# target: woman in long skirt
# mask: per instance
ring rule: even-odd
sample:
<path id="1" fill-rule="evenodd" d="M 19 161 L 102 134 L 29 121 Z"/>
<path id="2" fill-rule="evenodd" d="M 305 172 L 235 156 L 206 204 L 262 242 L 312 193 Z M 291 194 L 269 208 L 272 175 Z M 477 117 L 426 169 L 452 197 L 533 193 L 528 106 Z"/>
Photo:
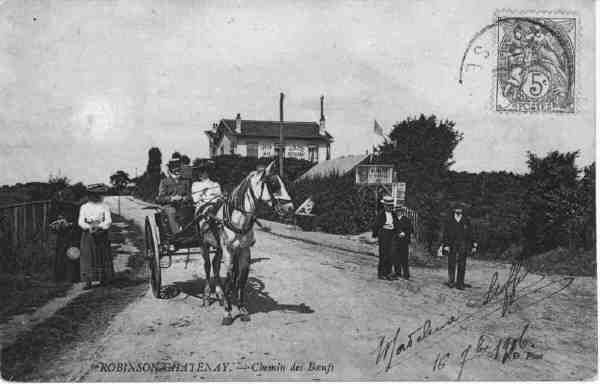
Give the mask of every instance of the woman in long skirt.
<path id="1" fill-rule="evenodd" d="M 99 281 L 102 285 L 110 282 L 114 275 L 114 271 L 108 232 L 112 222 L 110 211 L 109 207 L 102 201 L 101 188 L 93 186 L 88 187 L 88 202 L 82 205 L 80 209 L 78 223 L 82 230 L 80 249 L 80 262 L 81 280 L 86 282 L 85 290 L 92 288 L 92 281 Z"/>

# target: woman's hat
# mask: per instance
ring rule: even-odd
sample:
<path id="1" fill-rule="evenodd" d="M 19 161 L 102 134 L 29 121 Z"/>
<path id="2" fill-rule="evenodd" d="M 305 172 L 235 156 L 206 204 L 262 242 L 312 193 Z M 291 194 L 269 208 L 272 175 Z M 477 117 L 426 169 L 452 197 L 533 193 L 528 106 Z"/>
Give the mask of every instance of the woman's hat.
<path id="1" fill-rule="evenodd" d="M 213 166 L 215 165 L 213 160 L 205 159 L 204 160 L 196 161 L 195 160 L 194 168 L 199 170 L 202 171 L 209 170 L 215 167 Z"/>
<path id="2" fill-rule="evenodd" d="M 388 195 L 385 195 L 380 201 L 382 204 L 387 205 L 392 205 L 394 204 L 394 200 L 392 196 Z"/>
<path id="3" fill-rule="evenodd" d="M 86 187 L 87 192 L 89 193 L 93 193 L 100 194 L 108 192 L 108 187 L 105 185 L 101 183 L 96 183 L 98 184 L 91 184 Z"/>

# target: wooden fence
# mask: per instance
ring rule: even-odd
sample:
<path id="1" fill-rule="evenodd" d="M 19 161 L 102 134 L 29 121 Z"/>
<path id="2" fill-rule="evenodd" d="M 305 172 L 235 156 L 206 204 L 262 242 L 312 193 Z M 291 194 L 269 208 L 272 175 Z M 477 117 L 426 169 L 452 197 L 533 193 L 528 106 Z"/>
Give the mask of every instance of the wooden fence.
<path id="1" fill-rule="evenodd" d="M 419 216 L 417 212 L 405 206 L 397 207 L 398 212 L 400 212 L 404 215 L 410 220 L 413 230 L 413 235 L 416 241 L 421 241 L 422 239 L 421 229 L 419 220 Z"/>
<path id="2" fill-rule="evenodd" d="M 13 249 L 18 249 L 34 241 L 40 241 L 45 242 L 48 238 L 48 231 L 49 217 L 52 201 L 50 200 L 45 200 L 4 206 L 0 206 L 0 230 L 4 236 L 0 237 L 1 241 L 8 241 L 8 245 Z"/>
<path id="3" fill-rule="evenodd" d="M 49 200 L 45 200 L 0 206 L 0 271 L 11 272 L 28 272 L 37 267 L 53 263 L 49 258 L 50 254 L 49 250 L 51 234 L 49 224 L 61 214 L 71 220 L 76 216 L 77 208 L 74 204 Z"/>

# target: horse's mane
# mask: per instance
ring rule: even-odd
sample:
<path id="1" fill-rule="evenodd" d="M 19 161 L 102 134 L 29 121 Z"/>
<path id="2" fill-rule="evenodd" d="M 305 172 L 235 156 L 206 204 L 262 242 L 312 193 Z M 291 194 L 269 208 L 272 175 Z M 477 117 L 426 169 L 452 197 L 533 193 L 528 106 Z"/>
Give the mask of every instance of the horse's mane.
<path id="1" fill-rule="evenodd" d="M 228 200 L 228 204 L 230 209 L 234 210 L 244 211 L 244 204 L 245 196 L 247 191 L 251 186 L 250 181 L 255 172 L 252 172 L 244 178 L 240 183 L 232 192 Z"/>

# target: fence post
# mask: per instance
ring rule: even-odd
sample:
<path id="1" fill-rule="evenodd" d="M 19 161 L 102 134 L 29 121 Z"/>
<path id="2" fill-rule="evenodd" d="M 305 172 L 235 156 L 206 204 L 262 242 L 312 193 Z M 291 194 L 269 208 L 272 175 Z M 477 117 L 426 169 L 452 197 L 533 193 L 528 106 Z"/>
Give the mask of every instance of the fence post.
<path id="1" fill-rule="evenodd" d="M 18 242 L 18 207 L 14 207 L 13 209 L 12 207 L 12 226 L 11 230 L 12 234 L 12 246 L 14 250 L 17 246 Z"/>
<path id="2" fill-rule="evenodd" d="M 48 238 L 47 229 L 47 224 L 48 219 L 47 215 L 48 213 L 48 209 L 51 203 L 49 202 L 45 202 L 43 203 L 42 212 L 42 230 L 44 242 L 47 242 Z"/>

